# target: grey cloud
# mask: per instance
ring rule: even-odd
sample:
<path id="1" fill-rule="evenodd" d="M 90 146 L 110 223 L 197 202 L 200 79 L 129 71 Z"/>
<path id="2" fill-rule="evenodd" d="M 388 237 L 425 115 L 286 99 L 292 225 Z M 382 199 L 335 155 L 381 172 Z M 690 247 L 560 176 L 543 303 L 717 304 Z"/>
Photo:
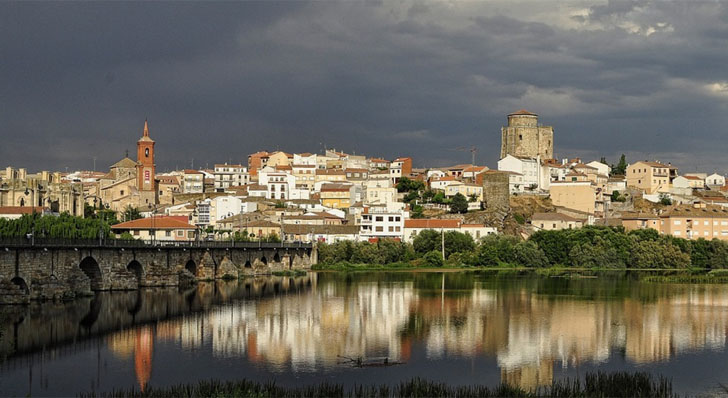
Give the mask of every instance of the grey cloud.
<path id="1" fill-rule="evenodd" d="M 523 107 L 540 114 L 542 123 L 555 126 L 557 154 L 617 157 L 622 152 L 637 154 L 717 153 L 720 149 L 704 145 L 726 126 L 726 98 L 706 91 L 705 85 L 726 80 L 724 70 L 728 57 L 721 39 L 727 36 L 725 5 L 663 2 L 612 2 L 589 9 L 590 23 L 631 23 L 643 27 L 665 22 L 674 29 L 645 35 L 611 25 L 578 27 L 560 25 L 524 6 L 523 18 L 503 15 L 506 5 L 471 2 L 446 7 L 440 2 L 409 3 L 257 2 L 235 3 L 7 3 L 0 5 L 0 85 L 0 129 L 3 141 L 0 158 L 9 164 L 41 168 L 88 168 L 94 155 L 98 165 L 111 164 L 135 145 L 144 117 L 149 117 L 153 137 L 157 140 L 160 169 L 228 160 L 244 160 L 248 153 L 263 149 L 319 151 L 323 145 L 384 157 L 411 155 L 418 166 L 465 162 L 469 155 L 443 149 L 474 145 L 479 148 L 478 160 L 494 168 L 499 151 L 500 128 L 507 112 Z"/>

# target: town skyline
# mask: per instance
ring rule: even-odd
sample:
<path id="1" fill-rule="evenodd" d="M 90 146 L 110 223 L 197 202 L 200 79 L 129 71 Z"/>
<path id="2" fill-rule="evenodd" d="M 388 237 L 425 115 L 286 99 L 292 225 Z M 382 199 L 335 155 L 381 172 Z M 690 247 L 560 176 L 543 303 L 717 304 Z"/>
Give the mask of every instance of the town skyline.
<path id="1" fill-rule="evenodd" d="M 0 101 L 1 157 L 6 164 L 32 169 L 92 169 L 94 155 L 99 169 L 122 156 L 147 116 L 158 140 L 169 145 L 157 158 L 160 170 L 212 163 L 240 158 L 257 150 L 275 150 L 319 152 L 322 146 L 392 159 L 405 149 L 418 166 L 439 166 L 469 162 L 469 154 L 447 149 L 478 146 L 477 163 L 493 167 L 498 159 L 499 130 L 507 113 L 524 108 L 541 115 L 544 123 L 555 126 L 557 156 L 615 160 L 623 152 L 630 159 L 657 159 L 679 165 L 684 170 L 727 171 L 720 146 L 706 144 L 721 139 L 727 122 L 728 91 L 724 69 L 728 56 L 721 48 L 728 33 L 723 21 L 728 13 L 726 3 L 608 2 L 594 1 L 541 4 L 529 2 L 425 3 L 412 1 L 399 3 L 159 4 L 3 4 L 0 21 L 3 31 L 0 46 L 6 59 L 0 78 L 6 93 Z"/>

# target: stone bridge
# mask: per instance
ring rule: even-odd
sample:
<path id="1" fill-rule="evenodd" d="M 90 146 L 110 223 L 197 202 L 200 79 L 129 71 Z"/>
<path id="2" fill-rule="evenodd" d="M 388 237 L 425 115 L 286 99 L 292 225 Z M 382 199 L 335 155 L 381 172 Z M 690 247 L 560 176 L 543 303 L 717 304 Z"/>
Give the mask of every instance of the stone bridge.
<path id="1" fill-rule="evenodd" d="M 263 275 L 278 271 L 310 269 L 317 259 L 315 246 L 308 244 L 248 242 L 150 242 L 117 240 L 107 241 L 60 241 L 56 240 L 10 241 L 0 241 L 0 304 L 23 304 L 33 300 L 70 299 L 103 290 L 134 290 L 141 286 L 178 286 L 193 283 L 198 280 L 235 279 L 244 276 Z"/>

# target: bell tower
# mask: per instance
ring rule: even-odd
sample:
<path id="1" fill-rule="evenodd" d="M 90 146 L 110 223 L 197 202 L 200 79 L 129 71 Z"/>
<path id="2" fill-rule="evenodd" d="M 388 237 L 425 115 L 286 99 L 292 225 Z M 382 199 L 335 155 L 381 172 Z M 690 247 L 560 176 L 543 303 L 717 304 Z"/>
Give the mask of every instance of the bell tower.
<path id="1" fill-rule="evenodd" d="M 145 197 L 147 203 L 155 203 L 149 201 L 148 193 L 156 194 L 155 180 L 154 141 L 149 136 L 148 122 L 145 120 L 143 132 L 143 136 L 137 141 L 137 188 Z M 154 199 L 156 195 L 152 195 L 151 198 Z"/>

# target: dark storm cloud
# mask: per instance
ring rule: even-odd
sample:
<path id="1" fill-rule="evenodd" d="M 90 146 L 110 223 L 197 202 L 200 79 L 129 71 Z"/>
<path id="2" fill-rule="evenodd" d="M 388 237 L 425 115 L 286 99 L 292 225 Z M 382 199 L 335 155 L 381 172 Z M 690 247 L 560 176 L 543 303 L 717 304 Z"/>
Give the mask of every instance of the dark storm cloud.
<path id="1" fill-rule="evenodd" d="M 500 128 L 508 112 L 524 107 L 540 114 L 542 123 L 555 125 L 558 155 L 613 158 L 624 151 L 634 158 L 650 157 L 691 167 L 728 169 L 720 147 L 709 143 L 722 139 L 726 122 L 728 52 L 724 51 L 728 18 L 724 3 L 626 2 L 561 3 L 537 2 L 410 2 L 377 2 L 113 3 L 3 3 L 0 7 L 0 130 L 2 137 L 0 156 L 4 163 L 36 169 L 90 168 L 95 156 L 99 169 L 119 159 L 126 148 L 133 152 L 145 116 L 149 118 L 152 135 L 158 143 L 158 166 L 162 169 L 226 161 L 245 161 L 247 154 L 258 150 L 319 151 L 323 145 L 353 152 L 388 157 L 411 154 L 418 166 L 467 162 L 471 154 L 453 149 L 473 145 L 479 147 L 478 161 L 494 166 L 499 152 Z"/>

